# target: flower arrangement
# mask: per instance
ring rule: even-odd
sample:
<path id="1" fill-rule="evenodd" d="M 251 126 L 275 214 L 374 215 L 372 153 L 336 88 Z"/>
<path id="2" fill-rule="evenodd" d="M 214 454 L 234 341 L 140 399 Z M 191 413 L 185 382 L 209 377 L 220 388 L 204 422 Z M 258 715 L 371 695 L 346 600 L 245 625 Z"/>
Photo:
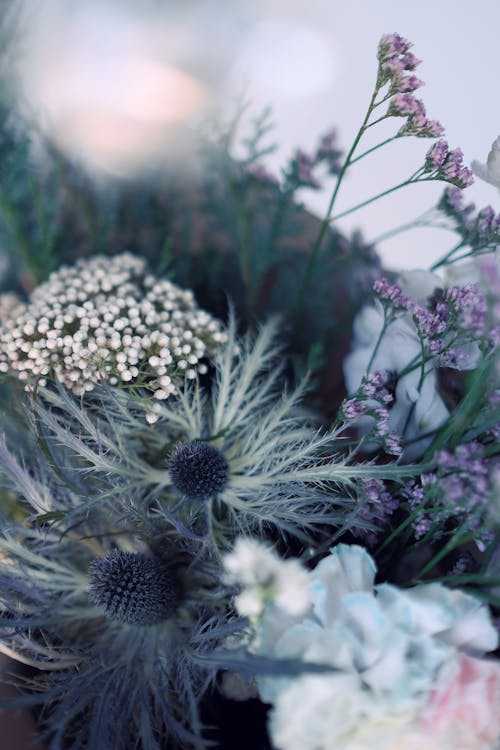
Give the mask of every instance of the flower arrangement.
<path id="1" fill-rule="evenodd" d="M 174 177 L 98 186 L 47 140 L 44 169 L 31 169 L 29 133 L 12 123 L 7 94 L 0 111 L 0 225 L 12 263 L 0 301 L 0 486 L 0 652 L 24 669 L 9 668 L 16 690 L 0 706 L 34 711 L 40 739 L 51 750 L 164 749 L 218 747 L 287 750 L 409 750 L 420 748 L 495 750 L 500 742 L 500 663 L 497 658 L 500 605 L 499 488 L 500 214 L 465 203 L 463 191 L 474 179 L 460 149 L 451 149 L 415 91 L 422 85 L 409 41 L 390 33 L 380 40 L 375 88 L 359 131 L 344 156 L 334 130 L 321 137 L 314 154 L 297 149 L 278 178 L 265 166 L 267 117 L 258 118 L 244 158 L 234 158 L 235 122 L 203 140 L 199 186 L 186 189 Z M 431 268 L 395 273 L 382 269 L 374 245 L 339 233 L 334 220 L 408 185 L 432 181 L 446 183 L 438 205 L 410 225 L 394 228 L 393 235 L 420 226 L 445 226 L 459 239 Z M 345 175 L 357 161 L 394 140 L 412 137 L 432 140 L 421 164 L 408 179 L 341 213 L 334 212 Z M 320 222 L 300 206 L 301 189 L 317 190 L 334 180 L 328 211 Z M 367 131 L 385 120 L 396 123 L 396 133 L 362 152 L 360 145 Z M 474 174 L 498 186 L 498 138 L 485 165 L 473 163 Z M 229 717 L 238 714 L 238 731 L 232 733 Z"/>

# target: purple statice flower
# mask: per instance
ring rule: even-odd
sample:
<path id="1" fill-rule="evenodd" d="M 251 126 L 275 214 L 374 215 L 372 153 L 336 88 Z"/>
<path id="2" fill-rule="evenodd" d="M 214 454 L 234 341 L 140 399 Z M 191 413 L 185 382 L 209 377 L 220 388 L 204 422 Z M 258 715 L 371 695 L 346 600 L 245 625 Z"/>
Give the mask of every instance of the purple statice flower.
<path id="1" fill-rule="evenodd" d="M 431 357 L 439 357 L 438 365 L 458 369 L 471 369 L 475 364 L 479 353 L 478 346 L 487 334 L 487 308 L 486 299 L 475 284 L 468 284 L 462 287 L 451 287 L 445 291 L 437 290 L 428 301 L 427 306 L 415 303 L 412 309 L 413 320 L 425 351 Z"/>
<path id="2" fill-rule="evenodd" d="M 475 213 L 475 204 L 471 203 L 465 204 L 465 198 L 463 192 L 460 188 L 451 186 L 446 188 L 437 206 L 437 208 L 454 221 L 457 230 L 462 234 L 468 233 L 471 229 L 474 223 L 470 215 Z M 426 158 L 426 163 L 431 171 L 440 167 L 444 160 L 439 164 L 433 164 L 432 149 L 439 144 L 435 144 L 429 151 Z M 437 143 L 445 144 L 447 150 L 447 144 L 443 140 Z"/>
<path id="3" fill-rule="evenodd" d="M 422 101 L 413 96 L 411 93 L 398 93 L 390 100 L 388 111 L 388 115 L 395 116 L 423 116 L 425 119 L 425 107 Z"/>
<path id="4" fill-rule="evenodd" d="M 463 239 L 464 245 L 468 245 L 477 250 L 489 247 L 495 248 L 500 242 L 500 214 L 495 214 L 494 210 L 489 205 L 477 213 L 474 203 L 465 204 L 462 191 L 456 187 L 448 187 L 444 192 L 437 206 L 439 210 L 452 220 L 455 229 Z"/>
<path id="5" fill-rule="evenodd" d="M 339 418 L 344 421 L 345 427 L 361 419 L 371 418 L 373 425 L 365 437 L 381 446 L 389 454 L 399 456 L 402 452 L 402 444 L 401 437 L 389 429 L 388 423 L 390 414 L 388 407 L 394 400 L 394 396 L 387 387 L 391 379 L 390 374 L 385 371 L 377 371 L 364 376 L 358 389 L 354 395 L 341 404 L 339 412 Z"/>
<path id="6" fill-rule="evenodd" d="M 413 44 L 397 33 L 392 33 L 383 35 L 379 43 L 377 57 L 381 63 L 391 59 L 392 58 L 402 56 L 409 52 L 412 45 Z"/>
<path id="7" fill-rule="evenodd" d="M 285 172 L 285 178 L 288 185 L 295 187 L 306 187 L 314 189 L 321 189 L 321 184 L 314 174 L 314 169 L 318 163 L 317 158 L 309 154 L 302 149 L 297 148 Z"/>
<path id="8" fill-rule="evenodd" d="M 389 94 L 409 93 L 414 91 L 423 85 L 423 82 L 414 75 L 407 76 L 408 71 L 414 71 L 420 62 L 413 53 L 409 51 L 411 44 L 397 33 L 383 36 L 380 42 L 378 51 L 379 67 L 377 82 L 379 88 L 390 83 Z"/>
<path id="9" fill-rule="evenodd" d="M 471 333 L 472 337 L 476 339 L 483 337 L 486 331 L 488 309 L 485 296 L 474 283 L 469 283 L 462 287 L 453 287 L 446 291 L 446 300 L 450 307 L 452 313 L 457 320 L 457 327 Z"/>
<path id="10" fill-rule="evenodd" d="M 375 280 L 373 287 L 373 291 L 376 296 L 382 303 L 386 307 L 390 307 L 395 311 L 400 310 L 407 311 L 412 307 L 413 301 L 406 295 L 404 295 L 401 289 L 398 285 L 392 283 L 387 279 L 383 277 Z"/>
<path id="11" fill-rule="evenodd" d="M 466 525 L 473 534 L 476 543 L 481 550 L 491 540 L 492 534 L 488 511 L 493 490 L 493 475 L 499 464 L 498 458 L 483 457 L 483 446 L 478 442 L 472 441 L 460 445 L 452 451 L 440 450 L 435 456 L 437 468 L 432 472 L 421 477 L 419 481 L 412 480 L 403 487 L 403 494 L 412 512 L 418 511 L 412 527 L 417 540 L 434 528 L 434 539 L 439 538 L 447 529 L 451 531 L 458 526 Z"/>
<path id="12" fill-rule="evenodd" d="M 468 284 L 462 287 L 452 287 L 445 291 L 437 290 L 424 304 L 402 293 L 400 287 L 381 277 L 374 282 L 373 292 L 384 307 L 386 320 L 390 320 L 405 313 L 411 316 L 424 353 L 431 359 L 439 356 L 438 365 L 461 369 L 471 369 L 479 352 L 477 347 L 487 334 L 488 324 L 488 306 L 485 297 L 475 284 Z"/>
<path id="13" fill-rule="evenodd" d="M 443 134 L 444 130 L 443 126 L 437 121 L 428 119 L 425 107 L 422 101 L 416 98 L 410 93 L 398 93 L 390 100 L 387 116 L 403 116 L 408 118 L 398 132 L 398 137 L 413 135 L 419 137 L 438 137 Z"/>
<path id="14" fill-rule="evenodd" d="M 383 481 L 376 479 L 360 480 L 358 494 L 358 500 L 361 507 L 358 516 L 364 523 L 352 529 L 352 533 L 358 538 L 363 540 L 368 547 L 373 547 L 379 540 L 380 535 L 388 523 L 390 518 L 399 506 L 399 502 L 386 488 Z"/>
<path id="15" fill-rule="evenodd" d="M 423 81 L 414 75 L 409 76 L 400 78 L 397 83 L 397 90 L 402 93 L 410 93 L 425 85 Z"/>
<path id="16" fill-rule="evenodd" d="M 460 188 L 464 188 L 469 186 L 475 181 L 471 170 L 463 165 L 463 151 L 459 148 L 450 150 L 446 141 L 442 140 L 434 144 L 427 152 L 424 164 L 424 173 L 430 174 L 430 179 L 442 180 L 450 183 Z"/>
<path id="17" fill-rule="evenodd" d="M 399 129 L 398 136 L 414 135 L 420 137 L 440 137 L 445 130 L 438 121 L 428 119 L 423 102 L 413 96 L 413 92 L 425 84 L 413 72 L 421 62 L 410 50 L 411 43 L 396 33 L 383 36 L 380 41 L 378 50 L 379 68 L 377 78 L 377 89 L 389 84 L 389 96 L 392 96 L 386 116 L 407 117 L 406 123 Z"/>
<path id="18" fill-rule="evenodd" d="M 405 70 L 412 71 L 416 69 L 421 62 L 412 52 L 407 51 L 407 52 L 403 54 L 402 59 L 401 57 Z"/>
<path id="19" fill-rule="evenodd" d="M 329 174 L 336 175 L 340 172 L 342 165 L 341 158 L 342 154 L 342 150 L 337 147 L 337 133 L 334 128 L 323 135 L 321 138 L 316 151 L 315 159 L 315 163 L 325 163 Z"/>
<path id="20" fill-rule="evenodd" d="M 423 486 L 415 480 L 409 480 L 403 487 L 401 491 L 402 496 L 407 502 L 410 510 L 415 516 L 412 522 L 412 527 L 415 538 L 420 539 L 430 531 L 433 525 L 433 521 L 431 515 L 427 513 L 425 508 L 426 504 L 426 494 Z"/>
<path id="21" fill-rule="evenodd" d="M 257 181 L 263 184 L 271 186 L 278 186 L 279 182 L 278 178 L 266 168 L 263 164 L 259 163 L 252 163 L 248 168 L 248 174 L 252 177 Z"/>
<path id="22" fill-rule="evenodd" d="M 444 140 L 439 140 L 431 146 L 426 155 L 425 164 L 426 171 L 434 171 L 440 169 L 443 165 L 447 157 L 449 151 L 447 142 Z"/>

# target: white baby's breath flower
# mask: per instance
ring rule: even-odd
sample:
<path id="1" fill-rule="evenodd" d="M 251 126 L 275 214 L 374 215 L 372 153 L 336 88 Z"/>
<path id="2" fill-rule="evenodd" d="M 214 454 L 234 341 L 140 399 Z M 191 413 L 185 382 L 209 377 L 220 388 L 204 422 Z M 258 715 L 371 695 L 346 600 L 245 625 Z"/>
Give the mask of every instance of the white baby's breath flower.
<path id="1" fill-rule="evenodd" d="M 277 607 L 290 614 L 301 615 L 308 609 L 311 599 L 310 585 L 307 573 L 296 560 L 281 560 L 272 549 L 254 539 L 238 538 L 232 551 L 224 556 L 224 564 L 227 582 L 239 584 L 244 587 L 242 592 L 235 597 L 235 606 L 241 615 L 253 618 L 260 616 L 267 602 L 274 602 Z"/>
<path id="2" fill-rule="evenodd" d="M 212 356 L 226 337 L 221 324 L 197 306 L 191 291 L 184 290 L 164 279 L 159 280 L 148 274 L 145 260 L 125 253 L 117 256 L 96 256 L 87 260 L 79 260 L 74 267 L 62 267 L 33 292 L 27 305 L 15 305 L 9 297 L 1 308 L 0 349 L 0 371 L 14 373 L 22 380 L 41 382 L 40 378 L 53 377 L 78 395 L 93 390 L 98 383 L 141 386 L 152 393 L 157 400 L 164 400 L 176 392 L 179 384 L 205 371 L 204 358 Z M 155 413 L 153 407 L 148 414 L 149 421 Z"/>
<path id="3" fill-rule="evenodd" d="M 500 137 L 499 135 L 493 143 L 485 164 L 482 163 L 475 160 L 471 163 L 472 170 L 476 176 L 500 189 Z"/>

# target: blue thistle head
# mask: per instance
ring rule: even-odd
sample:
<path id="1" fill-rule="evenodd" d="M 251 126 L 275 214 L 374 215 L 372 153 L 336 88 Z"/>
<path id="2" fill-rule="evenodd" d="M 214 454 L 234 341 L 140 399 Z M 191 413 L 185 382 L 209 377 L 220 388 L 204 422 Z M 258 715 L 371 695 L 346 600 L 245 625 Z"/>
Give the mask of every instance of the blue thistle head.
<path id="1" fill-rule="evenodd" d="M 113 550 L 104 556 L 95 558 L 91 563 L 89 569 L 91 580 L 91 598 L 93 602 L 104 609 L 109 618 L 131 625 L 155 625 L 171 617 L 176 610 L 179 598 L 179 586 L 164 562 L 144 554 Z"/>
<path id="2" fill-rule="evenodd" d="M 192 500 L 206 501 L 224 489 L 228 480 L 229 468 L 228 463 L 223 453 L 213 446 L 202 441 L 196 440 L 179 443 L 169 457 L 167 466 L 173 484 L 180 492 Z"/>

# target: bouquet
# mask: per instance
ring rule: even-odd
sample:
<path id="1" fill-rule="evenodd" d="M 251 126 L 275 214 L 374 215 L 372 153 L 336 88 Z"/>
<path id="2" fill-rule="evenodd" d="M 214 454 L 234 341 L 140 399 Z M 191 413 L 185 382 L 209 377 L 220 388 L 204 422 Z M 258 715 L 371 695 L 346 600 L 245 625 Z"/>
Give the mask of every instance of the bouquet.
<path id="1" fill-rule="evenodd" d="M 278 177 L 266 169 L 268 116 L 258 117 L 244 156 L 234 157 L 238 120 L 203 133 L 198 183 L 184 183 L 177 172 L 99 184 L 42 134 L 35 147 L 44 150 L 43 169 L 33 165 L 34 135 L 17 123 L 5 94 L 0 125 L 0 226 L 4 256 L 8 259 L 0 302 L 0 363 L 2 398 L 0 429 L 0 651 L 11 660 L 3 678 L 14 685 L 1 706 L 32 711 L 40 743 L 51 750 L 149 750 L 214 747 L 291 750 L 408 750 L 415 748 L 495 750 L 500 742 L 500 665 L 497 658 L 500 599 L 500 404 L 498 344 L 500 337 L 500 214 L 467 203 L 463 192 L 474 180 L 459 148 L 451 148 L 415 93 L 421 85 L 411 43 L 394 32 L 379 40 L 375 88 L 353 145 L 344 153 L 333 130 L 321 137 L 314 153 L 296 150 Z M 450 231 L 456 241 L 431 268 L 395 273 L 383 269 L 375 248 L 358 233 L 346 238 L 336 227 L 335 219 L 413 183 L 443 182 L 439 204 L 392 234 L 435 225 Z M 428 149 L 411 177 L 340 214 L 335 204 L 345 176 L 357 162 L 395 139 L 424 138 Z M 304 190 L 318 190 L 332 181 L 330 207 L 321 221 L 307 213 L 299 201 Z M 500 143 L 497 138 L 485 164 L 473 164 L 475 174 L 500 188 Z M 383 120 L 394 126 L 394 135 L 366 148 L 363 138 Z"/>

